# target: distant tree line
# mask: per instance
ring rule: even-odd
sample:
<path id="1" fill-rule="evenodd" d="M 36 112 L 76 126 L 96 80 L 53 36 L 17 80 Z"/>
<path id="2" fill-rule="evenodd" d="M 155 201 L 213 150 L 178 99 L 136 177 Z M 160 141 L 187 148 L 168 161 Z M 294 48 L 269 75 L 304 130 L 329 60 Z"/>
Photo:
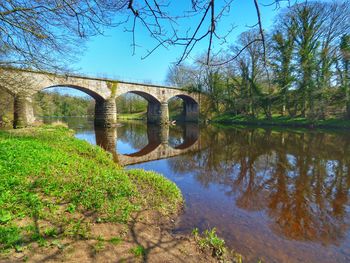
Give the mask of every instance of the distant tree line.
<path id="1" fill-rule="evenodd" d="M 117 99 L 116 104 L 117 102 L 118 113 L 137 113 L 147 111 L 147 101 L 141 97 L 137 95 L 133 94 L 126 94 L 123 96 L 119 96 Z"/>
<path id="2" fill-rule="evenodd" d="M 85 97 L 80 97 L 68 95 L 63 95 L 57 92 L 39 92 L 34 96 L 33 101 L 34 113 L 36 117 L 45 116 L 83 116 L 94 115 L 94 102 L 92 99 Z M 0 126 L 10 125 L 13 118 L 13 96 L 10 94 L 0 89 Z"/>
<path id="3" fill-rule="evenodd" d="M 266 35 L 265 46 L 261 40 L 260 31 L 253 29 L 242 33 L 230 49 L 212 58 L 212 66 L 205 65 L 204 59 L 200 58 L 190 65 L 171 66 L 167 78 L 169 83 L 204 92 L 207 96 L 207 100 L 202 103 L 208 115 L 217 114 L 224 112 L 247 115 L 255 117 L 263 114 L 267 118 L 271 118 L 273 114 L 294 117 L 298 116 L 313 119 L 323 119 L 336 116 L 350 118 L 350 1 L 342 1 L 324 2 L 318 1 L 309 1 L 288 7 L 280 12 L 271 31 Z"/>
<path id="4" fill-rule="evenodd" d="M 148 103 L 145 99 L 138 95 L 130 93 L 129 93 L 122 96 L 118 97 L 116 102 L 117 104 L 117 109 L 119 114 L 123 114 L 146 112 Z M 183 103 L 182 99 L 174 97 L 174 98 L 170 100 L 168 104 L 169 106 L 169 113 L 174 117 L 178 117 L 182 114 L 183 110 Z"/>
<path id="5" fill-rule="evenodd" d="M 34 111 L 36 116 L 81 116 L 94 115 L 94 101 L 87 97 L 80 97 L 69 95 L 64 95 L 57 92 L 38 92 L 34 97 Z"/>

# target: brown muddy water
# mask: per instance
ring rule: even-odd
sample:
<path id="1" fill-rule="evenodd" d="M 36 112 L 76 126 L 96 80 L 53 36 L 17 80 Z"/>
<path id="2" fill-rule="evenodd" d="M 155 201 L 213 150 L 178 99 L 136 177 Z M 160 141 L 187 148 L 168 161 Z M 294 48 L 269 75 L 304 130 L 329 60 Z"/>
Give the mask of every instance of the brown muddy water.
<path id="1" fill-rule="evenodd" d="M 124 123 L 116 129 L 95 131 L 91 122 L 81 119 L 66 119 L 72 129 L 76 130 L 76 137 L 102 146 L 113 153 L 115 160 L 129 168 L 141 168 L 158 172 L 177 184 L 184 196 L 186 204 L 184 213 L 179 219 L 175 233 L 190 233 L 196 226 L 201 230 L 216 227 L 220 236 L 224 238 L 229 247 L 244 255 L 245 262 L 327 262 L 350 262 L 349 199 L 350 177 L 350 131 L 321 131 L 241 127 L 200 127 L 194 124 L 164 128 L 134 122 Z"/>

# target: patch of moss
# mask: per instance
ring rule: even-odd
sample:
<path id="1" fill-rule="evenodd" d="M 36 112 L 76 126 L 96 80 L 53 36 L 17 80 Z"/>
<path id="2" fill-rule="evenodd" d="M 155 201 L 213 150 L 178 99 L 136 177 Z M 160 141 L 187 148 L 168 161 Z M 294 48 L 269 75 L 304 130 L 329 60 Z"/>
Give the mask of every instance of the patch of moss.
<path id="1" fill-rule="evenodd" d="M 118 81 L 108 81 L 107 84 L 108 88 L 112 91 L 111 92 L 112 97 L 114 97 L 116 94 L 118 86 Z"/>

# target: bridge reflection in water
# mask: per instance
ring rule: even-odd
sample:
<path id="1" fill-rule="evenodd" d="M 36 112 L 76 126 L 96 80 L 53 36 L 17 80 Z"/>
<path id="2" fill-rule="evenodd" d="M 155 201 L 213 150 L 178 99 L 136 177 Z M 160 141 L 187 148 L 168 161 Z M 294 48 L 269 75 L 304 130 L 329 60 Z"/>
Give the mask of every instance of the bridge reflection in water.
<path id="1" fill-rule="evenodd" d="M 117 145 L 118 132 L 117 128 L 95 128 L 96 144 L 104 149 L 112 153 L 115 162 L 123 166 L 156 160 L 164 159 L 192 152 L 199 151 L 201 147 L 198 124 L 193 123 L 189 123 L 182 126 L 173 127 L 168 125 L 156 125 L 148 124 L 146 132 L 147 136 L 143 136 L 143 144 L 147 144 L 146 145 L 134 153 L 126 154 L 122 154 L 118 152 Z M 181 133 L 180 139 L 175 139 L 179 133 Z M 123 132 L 122 126 L 119 131 Z M 176 136 L 169 136 L 169 134 L 173 134 Z M 119 134 L 124 136 L 125 134 Z"/>

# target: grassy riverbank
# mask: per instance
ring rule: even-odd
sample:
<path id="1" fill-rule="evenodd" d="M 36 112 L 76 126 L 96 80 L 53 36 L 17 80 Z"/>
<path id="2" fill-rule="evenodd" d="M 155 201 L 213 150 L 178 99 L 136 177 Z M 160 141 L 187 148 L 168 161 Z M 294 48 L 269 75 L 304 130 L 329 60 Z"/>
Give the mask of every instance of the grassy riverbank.
<path id="1" fill-rule="evenodd" d="M 274 116 L 270 119 L 268 119 L 263 116 L 261 116 L 254 118 L 250 116 L 234 115 L 227 113 L 214 117 L 211 121 L 215 123 L 230 124 L 242 124 L 255 125 L 278 126 L 296 127 L 317 128 L 315 127 L 324 128 L 350 128 L 350 120 L 336 119 L 319 120 L 315 121 L 310 120 L 306 118 L 302 118 L 300 117 L 296 118 L 292 118 L 283 116 Z"/>
<path id="2" fill-rule="evenodd" d="M 117 118 L 121 120 L 147 120 L 147 112 L 139 112 L 135 113 L 118 113 Z M 181 119 L 181 114 L 179 115 L 178 113 L 174 112 L 170 112 L 169 118 L 172 120 Z"/>
<path id="3" fill-rule="evenodd" d="M 139 112 L 135 113 L 118 113 L 117 118 L 123 120 L 146 120 L 147 118 L 147 113 L 145 112 Z"/>
<path id="4" fill-rule="evenodd" d="M 176 217 L 183 204 L 183 199 L 180 191 L 174 183 L 155 173 L 141 170 L 125 170 L 114 163 L 110 155 L 98 147 L 92 146 L 86 142 L 75 139 L 72 131 L 62 127 L 44 126 L 42 127 L 0 132 L 0 260 L 19 260 L 40 261 L 46 258 L 72 261 L 77 260 L 86 262 L 111 258 L 141 261 L 155 254 L 160 263 L 172 251 L 172 257 L 185 259 L 190 255 L 200 258 L 204 256 L 196 251 L 195 244 L 188 240 L 176 239 L 167 232 L 171 218 Z"/>

